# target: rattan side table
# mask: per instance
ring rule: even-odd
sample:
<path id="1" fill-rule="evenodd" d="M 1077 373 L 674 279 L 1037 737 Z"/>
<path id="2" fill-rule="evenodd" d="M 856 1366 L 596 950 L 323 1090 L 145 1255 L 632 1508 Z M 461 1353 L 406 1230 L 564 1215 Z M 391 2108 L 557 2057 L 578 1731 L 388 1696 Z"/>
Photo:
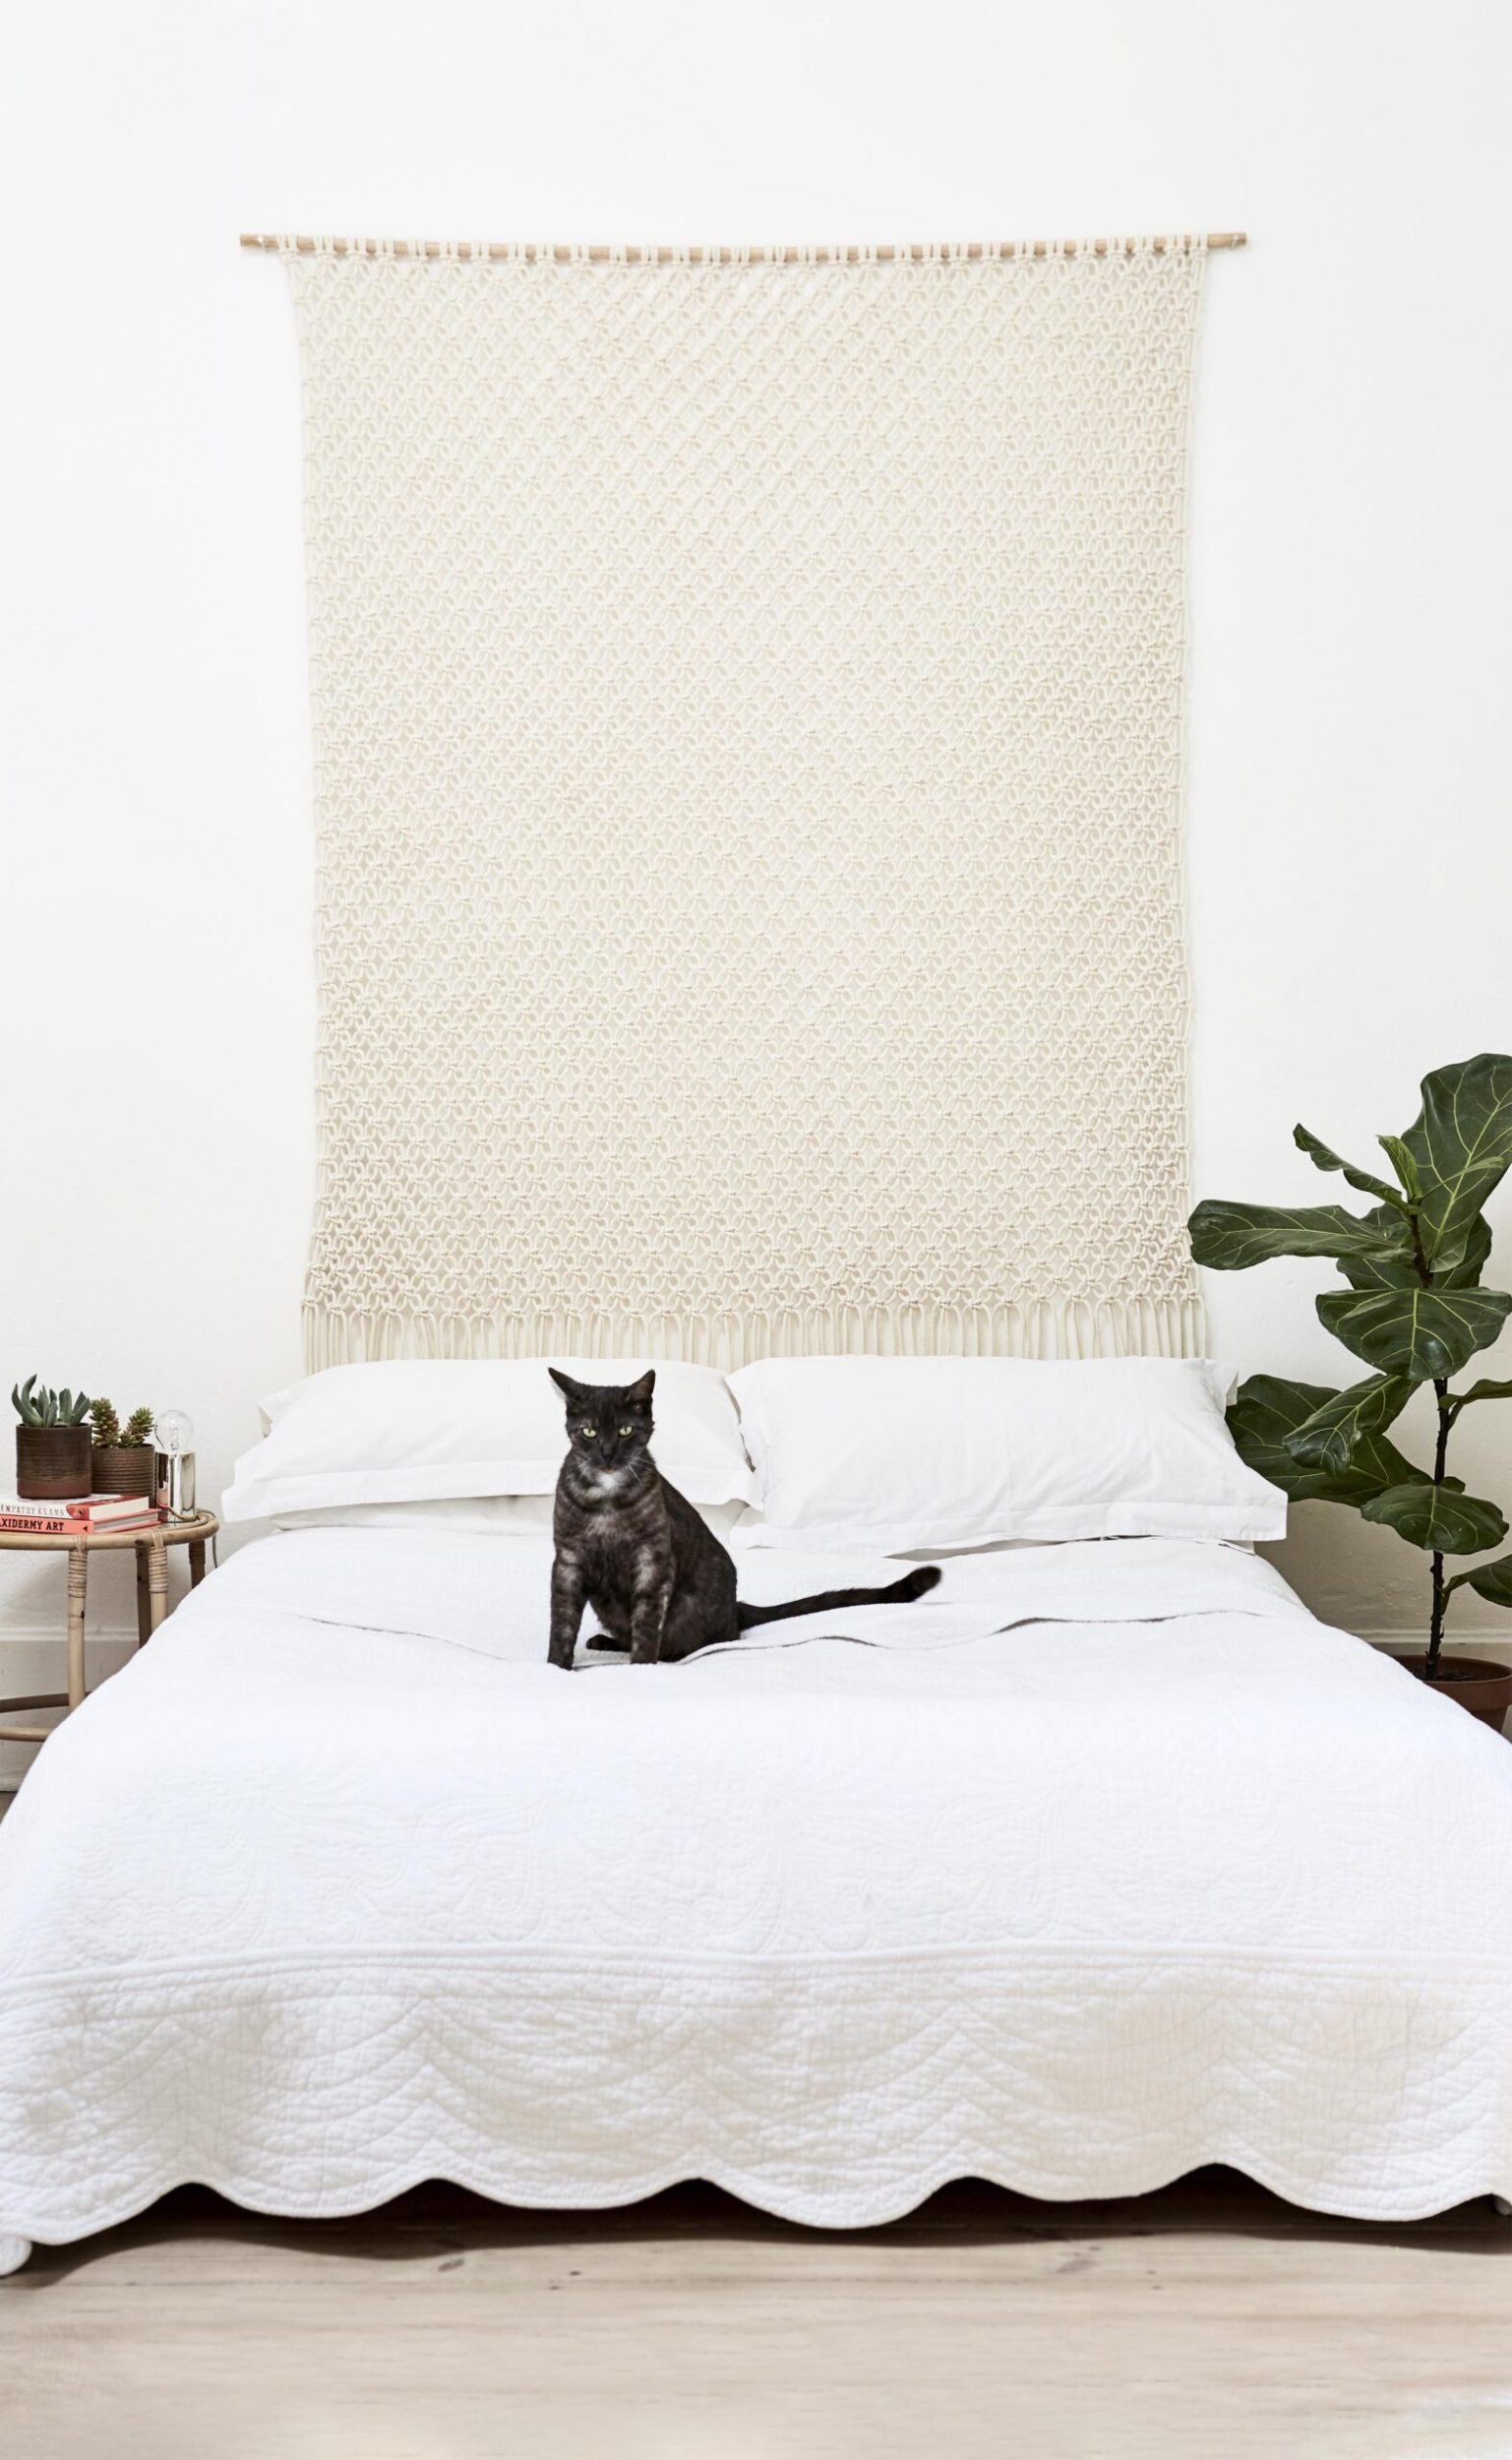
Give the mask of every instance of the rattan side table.
<path id="1" fill-rule="evenodd" d="M 85 1624 L 89 1555 L 97 1551 L 137 1550 L 138 1646 L 154 1632 L 167 1615 L 167 1548 L 188 1545 L 191 1587 L 204 1578 L 207 1543 L 219 1532 L 217 1515 L 206 1510 L 179 1521 L 165 1522 L 144 1529 L 60 1534 L 0 1531 L 0 1551 L 32 1551 L 67 1554 L 67 1690 L 62 1693 L 0 1698 L 0 1741 L 37 1743 L 45 1741 L 52 1727 L 8 1722 L 12 1712 L 62 1706 L 72 1712 L 85 1698 Z"/>

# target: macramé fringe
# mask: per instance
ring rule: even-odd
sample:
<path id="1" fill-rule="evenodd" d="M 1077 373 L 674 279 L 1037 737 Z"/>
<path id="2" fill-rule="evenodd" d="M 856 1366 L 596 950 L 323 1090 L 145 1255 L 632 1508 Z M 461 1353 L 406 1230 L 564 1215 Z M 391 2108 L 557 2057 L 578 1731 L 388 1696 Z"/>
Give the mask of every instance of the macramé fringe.
<path id="1" fill-rule="evenodd" d="M 313 1301 L 305 1303 L 305 1357 L 308 1372 L 343 1364 L 410 1357 L 478 1359 L 558 1356 L 682 1360 L 728 1372 L 760 1357 L 848 1354 L 902 1355 L 989 1355 L 1070 1359 L 1133 1355 L 1205 1356 L 1209 1335 L 1203 1301 L 1197 1298 L 1059 1299 L 969 1307 L 934 1305 L 842 1308 L 744 1317 L 661 1317 L 522 1312 L 485 1320 L 336 1311 Z"/>

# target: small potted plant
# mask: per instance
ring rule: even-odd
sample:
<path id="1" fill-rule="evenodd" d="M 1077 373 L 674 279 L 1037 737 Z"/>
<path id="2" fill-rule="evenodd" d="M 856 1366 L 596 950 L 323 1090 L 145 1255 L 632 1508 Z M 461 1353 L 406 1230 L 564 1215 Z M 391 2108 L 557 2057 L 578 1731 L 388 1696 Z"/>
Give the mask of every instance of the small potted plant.
<path id="1" fill-rule="evenodd" d="M 1450 1380 L 1496 1339 L 1512 1309 L 1512 1295 L 1480 1285 L 1492 1238 L 1481 1207 L 1512 1163 L 1512 1056 L 1484 1054 L 1425 1076 L 1418 1118 L 1404 1135 L 1377 1138 L 1395 1173 L 1395 1185 L 1350 1164 L 1299 1124 L 1294 1140 L 1319 1168 L 1377 1200 L 1361 1215 L 1338 1204 L 1298 1208 L 1204 1200 L 1190 1216 L 1191 1251 L 1197 1263 L 1225 1271 L 1287 1256 L 1331 1258 L 1348 1285 L 1316 1298 L 1317 1317 L 1370 1372 L 1343 1390 L 1258 1374 L 1241 1384 L 1227 1417 L 1240 1456 L 1294 1500 L 1321 1500 L 1350 1506 L 1429 1556 L 1426 1634 L 1422 1646 L 1396 1654 L 1412 1671 L 1498 1729 L 1512 1700 L 1512 1669 L 1496 1661 L 1442 1652 L 1446 1614 L 1451 1596 L 1466 1586 L 1492 1605 L 1512 1609 L 1512 1553 L 1446 1574 L 1446 1559 L 1480 1556 L 1505 1539 L 1509 1524 L 1496 1504 L 1469 1495 L 1447 1466 L 1450 1436 L 1466 1408 L 1512 1396 L 1512 1381 L 1482 1378 L 1455 1392 Z M 1430 1385 L 1436 1409 L 1433 1468 L 1415 1466 L 1385 1436 L 1417 1388 Z"/>
<path id="2" fill-rule="evenodd" d="M 16 1444 L 18 1497 L 29 1500 L 57 1500 L 86 1496 L 91 1490 L 91 1428 L 84 1422 L 91 1403 L 85 1393 L 39 1386 L 34 1373 L 21 1386 L 13 1386 L 13 1401 L 19 1417 Z"/>
<path id="3" fill-rule="evenodd" d="M 112 1402 L 100 1396 L 88 1402 L 92 1434 L 91 1492 L 104 1495 L 145 1496 L 154 1502 L 158 1483 L 156 1449 L 151 1441 L 153 1414 L 150 1408 L 137 1408 L 122 1426 Z"/>

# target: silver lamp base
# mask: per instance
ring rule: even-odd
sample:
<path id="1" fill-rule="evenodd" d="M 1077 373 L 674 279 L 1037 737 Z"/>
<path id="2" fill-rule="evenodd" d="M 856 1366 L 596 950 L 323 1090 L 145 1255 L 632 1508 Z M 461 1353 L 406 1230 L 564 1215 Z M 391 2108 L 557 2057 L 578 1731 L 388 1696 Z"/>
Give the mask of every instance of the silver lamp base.
<path id="1" fill-rule="evenodd" d="M 196 1515 L 196 1455 L 191 1451 L 161 1455 L 166 1471 L 166 1504 L 170 1519 L 183 1520 Z"/>

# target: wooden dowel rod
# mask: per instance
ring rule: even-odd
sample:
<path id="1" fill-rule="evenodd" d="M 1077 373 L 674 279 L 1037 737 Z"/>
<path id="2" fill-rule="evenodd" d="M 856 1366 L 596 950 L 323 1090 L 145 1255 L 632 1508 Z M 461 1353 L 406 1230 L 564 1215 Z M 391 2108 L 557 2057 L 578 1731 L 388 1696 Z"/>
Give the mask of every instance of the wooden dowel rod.
<path id="1" fill-rule="evenodd" d="M 621 255 L 626 263 L 798 263 L 928 261 L 932 250 L 920 245 L 876 247 L 754 248 L 744 254 L 728 248 L 650 249 L 628 245 L 622 252 L 602 244 L 582 248 L 421 240 L 381 241 L 336 237 L 323 241 L 302 233 L 286 243 L 275 234 L 242 233 L 240 246 L 273 252 L 288 243 L 301 255 L 327 248 L 337 257 L 349 255 L 470 259 L 484 256 L 496 260 L 609 263 Z M 941 247 L 941 255 L 974 262 L 985 257 L 1043 257 L 1056 252 L 1056 242 L 1028 241 L 994 244 L 962 243 Z M 1059 243 L 1060 254 L 1133 253 L 1139 243 L 1132 239 L 1094 239 Z M 1208 233 L 1205 243 L 1208 252 L 1244 247 L 1244 231 Z M 1157 255 L 1191 244 L 1183 237 L 1156 237 L 1147 243 Z"/>

